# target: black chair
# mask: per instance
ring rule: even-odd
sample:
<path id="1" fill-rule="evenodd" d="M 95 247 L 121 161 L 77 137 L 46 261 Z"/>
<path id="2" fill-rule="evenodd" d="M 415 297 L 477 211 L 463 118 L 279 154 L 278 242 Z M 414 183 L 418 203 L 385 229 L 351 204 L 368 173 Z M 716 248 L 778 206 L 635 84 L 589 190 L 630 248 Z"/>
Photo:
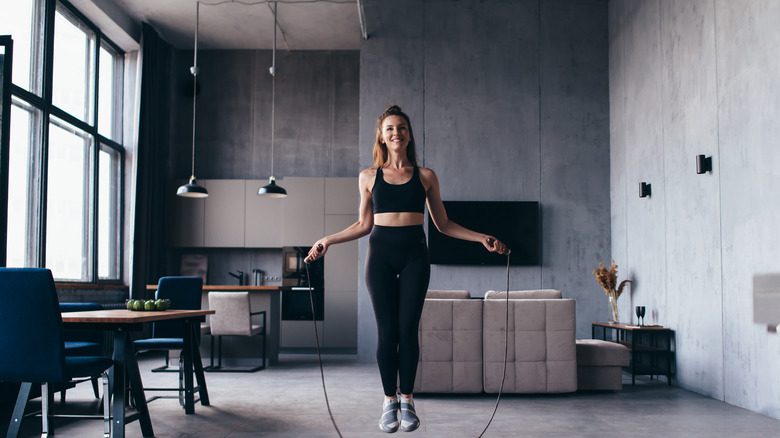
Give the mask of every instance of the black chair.
<path id="1" fill-rule="evenodd" d="M 184 350 L 184 325 L 179 321 L 161 321 L 153 323 L 152 338 L 140 339 L 133 342 L 138 353 L 151 350 L 160 350 L 165 351 L 165 365 L 151 370 L 154 372 L 169 371 L 179 372 L 179 384 L 177 388 L 145 388 L 146 391 L 177 391 L 180 404 L 184 405 L 184 388 L 183 359 L 180 355 L 178 366 L 174 368 L 169 365 L 169 350 Z M 202 288 L 202 277 L 186 277 L 180 276 L 178 277 L 162 277 L 159 281 L 155 299 L 165 299 L 170 300 L 170 309 L 201 310 Z M 154 396 L 147 401 L 152 401 L 163 396 Z"/>
<path id="2" fill-rule="evenodd" d="M 104 392 L 103 403 L 104 437 L 110 436 L 110 418 L 107 371 L 113 364 L 112 359 L 99 356 L 86 356 L 74 357 L 66 356 L 61 315 L 56 291 L 51 271 L 47 269 L 29 268 L 0 268 L 0 352 L 0 381 L 21 383 L 7 437 L 17 437 L 33 385 L 41 383 L 41 394 L 42 436 L 53 434 L 52 413 L 49 405 L 52 399 L 49 389 L 50 384 L 74 383 L 81 378 L 88 379 L 96 375 L 102 375 Z"/>

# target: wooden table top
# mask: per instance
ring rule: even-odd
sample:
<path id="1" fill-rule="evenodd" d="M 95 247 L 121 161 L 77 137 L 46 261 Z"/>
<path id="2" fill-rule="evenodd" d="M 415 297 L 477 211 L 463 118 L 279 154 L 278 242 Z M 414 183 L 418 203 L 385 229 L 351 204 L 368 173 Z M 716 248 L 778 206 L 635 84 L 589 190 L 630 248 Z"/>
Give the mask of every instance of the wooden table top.
<path id="1" fill-rule="evenodd" d="M 624 323 L 600 322 L 593 322 L 592 325 L 614 328 L 629 330 L 669 330 L 669 328 L 658 325 L 639 325 Z"/>
<path id="2" fill-rule="evenodd" d="M 66 312 L 61 314 L 63 323 L 105 323 L 132 324 L 146 322 L 204 316 L 215 313 L 215 310 L 186 310 L 170 309 L 162 311 L 133 311 L 125 309 L 110 309 L 104 310 L 73 312 Z"/>

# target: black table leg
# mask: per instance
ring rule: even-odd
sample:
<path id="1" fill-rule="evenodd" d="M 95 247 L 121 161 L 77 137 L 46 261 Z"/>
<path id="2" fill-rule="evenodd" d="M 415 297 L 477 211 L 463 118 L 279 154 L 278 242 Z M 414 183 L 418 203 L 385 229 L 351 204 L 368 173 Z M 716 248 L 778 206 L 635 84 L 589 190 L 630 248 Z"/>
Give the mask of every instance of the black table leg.
<path id="1" fill-rule="evenodd" d="M 184 381 L 185 403 L 185 414 L 194 414 L 193 373 L 193 344 L 195 341 L 192 330 L 185 327 L 183 339 L 184 341 L 183 353 L 184 363 Z M 185 322 L 185 326 L 191 326 L 190 322 Z"/>
<path id="2" fill-rule="evenodd" d="M 22 382 L 17 396 L 17 400 L 15 406 L 12 417 L 10 421 L 7 433 L 7 438 L 17 438 L 26 407 L 31 391 L 32 383 L 28 382 Z"/>
<path id="3" fill-rule="evenodd" d="M 114 356 L 113 397 L 114 397 L 113 406 L 112 438 L 124 438 L 126 421 L 125 410 L 125 380 L 129 379 L 131 394 L 138 412 L 130 420 L 137 418 L 140 424 L 143 437 L 153 437 L 154 434 L 136 357 L 130 336 L 128 331 L 116 331 L 114 338 Z"/>
<path id="4" fill-rule="evenodd" d="M 201 406 L 206 406 L 210 405 L 202 361 L 200 354 L 199 346 L 196 340 L 198 336 L 195 336 L 196 330 L 200 330 L 200 324 L 197 320 L 193 322 L 189 323 L 193 341 L 191 345 L 192 357 L 196 379 L 197 380 Z"/>

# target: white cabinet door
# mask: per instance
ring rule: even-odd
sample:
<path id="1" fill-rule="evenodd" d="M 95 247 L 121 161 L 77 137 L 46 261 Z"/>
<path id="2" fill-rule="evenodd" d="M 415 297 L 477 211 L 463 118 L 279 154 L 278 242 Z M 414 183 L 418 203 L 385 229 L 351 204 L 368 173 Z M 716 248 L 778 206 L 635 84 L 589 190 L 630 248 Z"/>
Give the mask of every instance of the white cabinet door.
<path id="1" fill-rule="evenodd" d="M 324 236 L 324 218 L 325 203 L 324 178 L 298 178 L 290 177 L 276 181 L 281 186 L 287 191 L 288 196 L 283 199 L 283 212 L 282 241 L 284 246 L 310 246 L 317 240 Z"/>
<path id="2" fill-rule="evenodd" d="M 358 241 L 353 241 L 331 246 L 324 258 L 325 280 L 324 313 L 324 345 L 328 348 L 357 348 L 357 309 L 358 273 Z M 356 214 L 350 215 L 325 215 L 325 234 L 331 234 L 339 231 L 353 224 L 358 219 Z"/>
<path id="3" fill-rule="evenodd" d="M 349 178 L 325 178 L 325 215 L 336 214 L 346 214 L 353 215 L 358 213 L 360 200 L 358 182 L 358 178 L 351 177 Z"/>
<path id="4" fill-rule="evenodd" d="M 178 187 L 189 182 L 186 180 L 169 180 L 166 185 L 165 203 L 166 223 L 165 244 L 170 247 L 202 247 L 204 242 L 204 224 L 205 198 L 187 198 L 176 195 Z"/>
<path id="5" fill-rule="evenodd" d="M 282 209 L 286 199 L 282 198 L 273 198 L 257 195 L 257 189 L 268 184 L 268 180 L 246 180 L 245 203 L 245 220 L 244 245 L 249 248 L 278 248 L 283 246 L 282 235 L 283 213 Z"/>
<path id="6" fill-rule="evenodd" d="M 245 213 L 244 209 L 245 187 L 245 180 L 208 180 L 204 183 L 210 195 L 205 199 L 205 228 L 204 247 L 244 247 L 244 223 Z"/>

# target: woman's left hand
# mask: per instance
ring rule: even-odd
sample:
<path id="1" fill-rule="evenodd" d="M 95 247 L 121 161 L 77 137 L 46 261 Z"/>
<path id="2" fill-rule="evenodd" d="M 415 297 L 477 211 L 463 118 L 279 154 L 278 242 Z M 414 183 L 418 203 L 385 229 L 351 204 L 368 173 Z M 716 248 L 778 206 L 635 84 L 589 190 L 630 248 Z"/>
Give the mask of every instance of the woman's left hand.
<path id="1" fill-rule="evenodd" d="M 512 251 L 503 243 L 494 237 L 492 236 L 486 236 L 482 241 L 482 243 L 488 251 L 497 253 L 502 254 L 508 254 Z"/>

